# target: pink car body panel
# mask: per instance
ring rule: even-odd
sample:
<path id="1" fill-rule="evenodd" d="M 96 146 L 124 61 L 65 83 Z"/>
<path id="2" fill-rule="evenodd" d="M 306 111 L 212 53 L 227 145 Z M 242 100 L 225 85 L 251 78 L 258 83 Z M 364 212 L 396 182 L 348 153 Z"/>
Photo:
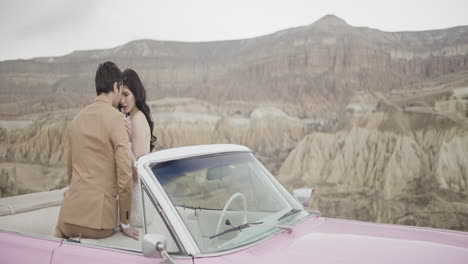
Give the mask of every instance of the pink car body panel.
<path id="1" fill-rule="evenodd" d="M 70 264 L 96 263 L 103 264 L 152 264 L 164 262 L 162 258 L 146 258 L 140 253 L 133 253 L 114 250 L 81 245 L 77 244 L 62 244 L 62 246 L 55 251 L 51 264 L 59 264 L 63 263 Z M 193 264 L 192 258 L 182 258 L 184 259 L 174 258 L 179 264 Z"/>
<path id="2" fill-rule="evenodd" d="M 18 234 L 11 234 L 2 232 L 0 235 L 0 264 L 23 264 L 59 264 L 63 263 L 72 264 L 94 264 L 92 263 L 101 264 L 139 264 L 160 263 L 164 260 L 153 258 L 146 258 L 140 253 L 135 253 L 109 249 L 100 247 L 70 243 L 63 242 L 59 240 L 52 240 L 26 236 Z M 189 257 L 183 258 L 178 258 L 174 258 L 179 264 L 193 264 L 193 260 Z"/>
<path id="3" fill-rule="evenodd" d="M 380 263 L 387 264 L 416 263 L 434 264 L 445 263 L 464 264 L 468 263 L 468 233 L 436 229 L 393 225 L 388 225 L 337 219 L 311 217 L 305 221 L 295 226 L 292 233 L 282 232 L 271 237 L 249 248 L 209 257 L 181 258 L 173 255 L 174 260 L 178 263 L 185 264 L 193 263 L 197 264 L 250 263 L 334 263 Z M 139 253 L 135 253 L 58 241 L 6 233 L 0 233 L 0 263 L 67 263 L 71 264 L 86 263 L 111 263 L 115 264 L 142 263 L 160 263 L 162 259 L 145 258 Z"/>
<path id="4" fill-rule="evenodd" d="M 395 225 L 387 225 L 327 218 L 311 218 L 296 226 L 291 234 L 284 232 L 254 247 L 221 256 L 194 259 L 196 264 L 229 263 L 338 263 L 380 264 L 423 263 L 428 264 L 453 263 L 468 264 L 468 233 L 427 228 L 410 227 Z"/>
<path id="5" fill-rule="evenodd" d="M 45 239 L 35 238 L 25 236 L 6 233 L 1 232 L 0 235 L 0 263 L 19 263 L 50 264 L 51 258 L 55 249 L 61 245 L 61 241 L 57 240 L 57 241 Z"/>

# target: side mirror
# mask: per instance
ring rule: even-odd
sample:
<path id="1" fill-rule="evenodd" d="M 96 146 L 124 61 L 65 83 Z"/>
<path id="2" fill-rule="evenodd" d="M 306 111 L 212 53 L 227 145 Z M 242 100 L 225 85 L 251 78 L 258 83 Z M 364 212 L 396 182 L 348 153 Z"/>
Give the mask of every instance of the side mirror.
<path id="1" fill-rule="evenodd" d="M 162 258 L 161 253 L 161 251 L 166 249 L 167 243 L 165 236 L 157 234 L 146 234 L 143 239 L 142 248 L 142 250 L 144 257 L 153 258 Z"/>
<path id="2" fill-rule="evenodd" d="M 167 240 L 165 236 L 158 234 L 146 234 L 143 239 L 142 248 L 142 250 L 144 257 L 151 258 L 163 258 L 165 261 L 165 263 L 169 263 L 173 264 L 177 263 L 170 257 L 166 250 L 167 246 Z"/>
<path id="3" fill-rule="evenodd" d="M 293 192 L 293 197 L 298 201 L 305 207 L 309 207 L 312 194 L 314 191 L 314 189 L 312 188 L 300 188 L 298 189 L 294 189 Z"/>

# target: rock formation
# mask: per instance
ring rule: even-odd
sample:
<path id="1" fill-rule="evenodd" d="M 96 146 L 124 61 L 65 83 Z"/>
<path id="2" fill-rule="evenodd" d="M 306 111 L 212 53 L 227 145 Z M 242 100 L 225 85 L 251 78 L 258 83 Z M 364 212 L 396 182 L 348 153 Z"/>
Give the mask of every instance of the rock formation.
<path id="1" fill-rule="evenodd" d="M 357 113 L 342 130 L 332 133 L 313 132 L 305 137 L 290 154 L 281 167 L 279 173 L 279 180 L 291 189 L 307 186 L 313 187 L 317 190 L 314 198 L 312 207 L 318 208 L 324 215 L 378 222 L 416 225 L 468 230 L 468 215 L 468 187 L 468 123 L 459 123 L 436 113 L 378 111 L 366 114 Z"/>
<path id="2" fill-rule="evenodd" d="M 19 128 L 11 130 L 1 129 L 1 133 L 2 144 L 0 147 L 0 197 L 5 196 L 9 196 L 28 193 L 32 192 L 45 191 L 66 186 L 65 151 L 68 147 L 68 129 L 67 131 L 68 120 L 61 119 L 57 120 L 50 118 L 41 120 L 23 128 Z"/>

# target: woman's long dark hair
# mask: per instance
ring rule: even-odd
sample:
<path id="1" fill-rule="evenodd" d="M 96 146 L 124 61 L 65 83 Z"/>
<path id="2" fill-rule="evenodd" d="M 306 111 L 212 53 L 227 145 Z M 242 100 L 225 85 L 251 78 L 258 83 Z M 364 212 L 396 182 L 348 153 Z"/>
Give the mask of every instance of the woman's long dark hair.
<path id="1" fill-rule="evenodd" d="M 130 90 L 134 96 L 135 100 L 135 104 L 138 109 L 144 114 L 146 118 L 150 128 L 151 139 L 150 140 L 150 153 L 154 149 L 156 140 L 156 138 L 153 134 L 154 123 L 151 118 L 150 109 L 146 103 L 146 92 L 144 87 L 137 73 L 132 69 L 126 69 L 123 73 L 123 85 L 126 85 Z"/>

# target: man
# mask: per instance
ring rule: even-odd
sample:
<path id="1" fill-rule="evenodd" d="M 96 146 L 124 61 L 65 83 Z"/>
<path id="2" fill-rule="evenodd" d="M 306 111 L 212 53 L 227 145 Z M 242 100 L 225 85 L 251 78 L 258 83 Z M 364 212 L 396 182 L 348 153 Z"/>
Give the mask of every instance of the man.
<path id="1" fill-rule="evenodd" d="M 128 146 L 129 141 L 124 122 L 123 116 L 116 108 L 121 100 L 122 92 L 122 74 L 119 68 L 112 62 L 106 62 L 98 66 L 95 81 L 97 96 L 94 102 L 77 114 L 71 123 L 68 162 L 68 180 L 71 187 L 65 192 L 56 230 L 56 236 L 62 238 L 74 237 L 93 238 L 102 238 L 110 236 L 118 225 L 118 217 L 120 217 L 121 229 L 127 235 L 138 240 L 138 231 L 129 225 L 132 195 L 132 169 Z"/>

